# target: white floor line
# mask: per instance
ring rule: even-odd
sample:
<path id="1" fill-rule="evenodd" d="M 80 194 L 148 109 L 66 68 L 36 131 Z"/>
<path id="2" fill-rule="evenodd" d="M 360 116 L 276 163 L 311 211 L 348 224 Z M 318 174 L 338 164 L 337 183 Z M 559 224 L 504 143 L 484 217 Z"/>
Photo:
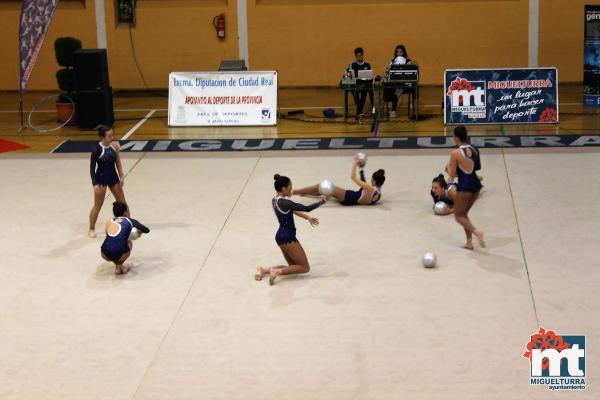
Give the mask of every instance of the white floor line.
<path id="1" fill-rule="evenodd" d="M 156 112 L 156 109 L 152 109 L 148 114 L 134 125 L 120 140 L 126 140 L 142 125 Z"/>
<path id="2" fill-rule="evenodd" d="M 68 140 L 63 140 L 63 141 L 50 151 L 50 153 L 54 153 L 54 151 L 58 148 L 64 143 Z"/>
<path id="3" fill-rule="evenodd" d="M 169 109 L 165 108 L 132 108 L 130 109 L 116 109 L 113 111 L 122 112 L 131 112 L 148 111 L 152 110 L 159 111 L 166 111 Z"/>

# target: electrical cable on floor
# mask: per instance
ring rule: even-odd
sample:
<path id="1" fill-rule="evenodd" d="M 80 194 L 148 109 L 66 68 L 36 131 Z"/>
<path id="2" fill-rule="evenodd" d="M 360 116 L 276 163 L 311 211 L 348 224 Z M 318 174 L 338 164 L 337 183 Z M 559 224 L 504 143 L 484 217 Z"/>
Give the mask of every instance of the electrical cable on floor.
<path id="1" fill-rule="evenodd" d="M 292 116 L 283 113 L 279 114 L 279 119 L 300 122 L 310 123 L 333 124 L 356 125 L 370 124 L 374 119 L 371 117 L 358 120 L 354 118 L 349 118 L 345 121 L 342 117 L 330 118 L 311 116 L 303 113 L 296 113 Z M 388 124 L 400 124 L 417 122 L 429 119 L 433 118 L 433 115 L 425 114 L 421 114 L 418 121 L 411 118 L 409 119 L 396 119 L 392 120 L 388 119 L 380 119 L 379 122 L 384 122 Z M 294 115 L 303 115 L 298 117 Z"/>

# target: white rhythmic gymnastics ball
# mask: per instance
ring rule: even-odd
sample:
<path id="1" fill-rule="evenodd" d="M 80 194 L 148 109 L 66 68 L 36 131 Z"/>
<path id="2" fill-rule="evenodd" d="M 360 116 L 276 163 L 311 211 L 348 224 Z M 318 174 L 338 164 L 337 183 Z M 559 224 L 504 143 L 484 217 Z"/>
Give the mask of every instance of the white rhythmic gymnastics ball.
<path id="1" fill-rule="evenodd" d="M 333 186 L 334 186 L 332 182 L 328 180 L 323 180 L 319 185 L 319 193 L 322 195 L 328 196 L 332 194 L 333 192 Z"/>
<path id="2" fill-rule="evenodd" d="M 141 237 L 141 233 L 142 234 L 138 229 L 134 227 L 131 231 L 129 236 L 129 240 L 136 240 Z"/>
<path id="3" fill-rule="evenodd" d="M 422 262 L 424 267 L 427 268 L 432 268 L 436 267 L 437 259 L 436 255 L 431 252 L 426 252 L 422 257 Z"/>
<path id="4" fill-rule="evenodd" d="M 364 167 L 366 165 L 367 161 L 367 155 L 364 153 L 360 152 L 358 153 L 357 153 L 355 157 L 356 157 L 357 163 L 360 167 Z"/>
<path id="5" fill-rule="evenodd" d="M 435 203 L 434 208 L 434 213 L 437 215 L 445 215 L 446 211 L 448 207 L 446 203 L 442 201 L 439 201 Z"/>

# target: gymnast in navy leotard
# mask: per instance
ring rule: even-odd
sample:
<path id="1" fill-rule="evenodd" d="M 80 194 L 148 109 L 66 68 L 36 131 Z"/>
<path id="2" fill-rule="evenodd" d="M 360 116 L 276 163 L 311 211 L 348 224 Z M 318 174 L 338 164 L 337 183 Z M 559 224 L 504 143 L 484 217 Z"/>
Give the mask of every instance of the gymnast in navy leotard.
<path id="1" fill-rule="evenodd" d="M 291 180 L 287 177 L 276 174 L 274 177 L 274 184 L 276 192 L 276 196 L 272 199 L 272 207 L 278 221 L 279 227 L 275 236 L 275 240 L 282 252 L 288 264 L 286 267 L 282 265 L 268 268 L 258 267 L 255 274 L 255 280 L 261 280 L 263 276 L 269 274 L 270 278 L 269 283 L 274 284 L 276 278 L 280 275 L 296 274 L 309 272 L 310 268 L 305 251 L 299 242 L 296 236 L 296 229 L 294 219 L 294 215 L 306 219 L 313 227 L 318 226 L 319 220 L 306 214 L 312 211 L 326 202 L 328 197 L 321 200 L 308 206 L 294 202 L 288 199 L 293 193 Z"/>
<path id="2" fill-rule="evenodd" d="M 430 194 L 433 200 L 434 206 L 438 202 L 444 202 L 447 206 L 443 215 L 447 215 L 454 212 L 454 201 L 457 193 L 456 186 L 453 182 L 447 183 L 445 179 L 443 174 L 440 174 L 432 180 L 432 182 Z"/>
<path id="3" fill-rule="evenodd" d="M 89 215 L 89 228 L 88 237 L 95 237 L 95 227 L 98 216 L 106 196 L 106 188 L 108 187 L 117 201 L 127 204 L 123 190 L 124 180 L 122 165 L 120 157 L 120 148 L 118 144 L 113 142 L 113 131 L 111 127 L 105 126 L 98 126 L 97 131 L 101 141 L 95 145 L 92 151 L 90 161 L 90 175 L 94 192 L 94 204 Z"/>
<path id="4" fill-rule="evenodd" d="M 146 234 L 150 232 L 148 228 L 135 219 L 130 218 L 126 204 L 116 201 L 113 204 L 113 213 L 115 217 L 106 223 L 106 237 L 101 246 L 101 254 L 102 258 L 115 264 L 115 274 L 126 274 L 130 269 L 124 265 L 125 260 L 131 255 L 133 245 L 129 237 L 133 228 L 136 228 L 140 233 Z"/>
<path id="5" fill-rule="evenodd" d="M 485 248 L 484 233 L 473 226 L 468 216 L 469 211 L 477 199 L 482 186 L 480 179 L 475 172 L 481 168 L 479 151 L 473 146 L 468 143 L 468 138 L 467 129 L 463 126 L 457 126 L 454 130 L 454 141 L 458 148 L 452 151 L 446 171 L 452 181 L 456 176 L 458 179 L 456 191 L 457 191 L 454 202 L 455 218 L 458 223 L 463 226 L 467 240 L 464 248 L 473 250 L 472 235 L 476 236 L 481 246 Z"/>
<path id="6" fill-rule="evenodd" d="M 359 205 L 373 205 L 379 202 L 382 196 L 381 188 L 385 181 L 385 171 L 380 169 L 373 173 L 371 180 L 371 184 L 367 183 L 365 177 L 363 169 L 360 167 L 360 177 L 356 175 L 359 168 L 357 157 L 355 157 L 352 167 L 351 178 L 360 188 L 357 190 L 348 190 L 335 186 L 333 188 L 332 197 L 339 201 L 339 203 L 346 206 Z M 319 184 L 295 190 L 294 194 L 303 195 L 319 195 Z"/>

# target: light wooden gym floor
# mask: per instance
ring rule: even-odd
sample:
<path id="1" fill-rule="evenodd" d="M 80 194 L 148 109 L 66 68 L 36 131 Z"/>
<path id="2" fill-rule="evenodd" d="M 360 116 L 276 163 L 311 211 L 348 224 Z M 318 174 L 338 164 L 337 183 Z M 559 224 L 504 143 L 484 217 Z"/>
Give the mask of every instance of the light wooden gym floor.
<path id="1" fill-rule="evenodd" d="M 313 88 L 299 89 L 289 88 L 279 90 L 280 113 L 286 113 L 295 110 L 305 110 L 302 114 L 280 119 L 276 127 L 230 127 L 218 128 L 214 127 L 170 128 L 167 124 L 167 103 L 166 92 L 117 93 L 115 99 L 115 129 L 117 138 L 142 139 L 264 138 L 281 137 L 344 137 L 371 136 L 371 121 L 368 117 L 362 124 L 356 123 L 352 117 L 347 124 L 340 118 L 334 121 L 326 121 L 322 115 L 322 110 L 332 106 L 341 115 L 343 102 L 342 91 L 336 88 Z M 495 125 L 471 127 L 470 135 L 575 135 L 596 134 L 600 127 L 599 111 L 582 107 L 582 85 L 564 84 L 559 88 L 560 108 L 560 123 L 548 125 Z M 28 129 L 21 133 L 17 133 L 20 125 L 17 93 L 0 93 L 0 139 L 10 140 L 31 147 L 21 152 L 49 152 L 63 141 L 69 139 L 91 140 L 97 138 L 94 131 L 81 131 L 76 127 L 67 127 L 57 132 L 38 133 Z M 379 127 L 379 136 L 426 136 L 449 135 L 453 127 L 444 127 L 441 106 L 444 90 L 440 87 L 422 87 L 420 102 L 421 121 L 412 121 L 407 118 L 406 95 L 399 107 L 399 117 L 391 121 L 383 121 Z M 33 114 L 32 121 L 35 126 L 46 129 L 56 127 L 54 103 L 50 102 L 41 107 L 40 112 Z M 25 95 L 25 118 L 36 103 L 49 93 L 32 92 Z M 145 122 L 139 124 L 149 113 L 153 113 Z M 351 109 L 353 104 L 350 98 Z"/>
<path id="2" fill-rule="evenodd" d="M 431 180 L 447 161 L 448 150 L 371 151 L 367 170 L 387 169 L 382 205 L 348 208 L 331 203 L 313 212 L 322 222 L 316 230 L 298 219 L 298 237 L 306 250 L 313 270 L 307 275 L 283 278 L 273 287 L 253 279 L 255 265 L 277 265 L 284 261 L 273 239 L 277 224 L 270 205 L 273 173 L 289 174 L 295 186 L 313 184 L 327 177 L 340 186 L 349 186 L 350 152 L 203 153 L 124 154 L 125 191 L 134 216 L 150 226 L 153 232 L 134 243 L 131 272 L 123 277 L 113 276 L 113 267 L 99 258 L 102 235 L 92 240 L 86 236 L 86 220 L 92 198 L 88 155 L 5 154 L 0 157 L 2 261 L 0 287 L 0 399 L 77 399 L 136 400 L 153 399 L 382 399 L 599 399 L 600 367 L 596 344 L 600 342 L 600 278 L 597 229 L 600 223 L 598 172 L 599 150 L 483 149 L 484 194 L 471 211 L 474 223 L 486 232 L 488 247 L 471 252 L 461 249 L 464 233 L 451 217 L 434 217 L 428 192 Z M 575 393 L 549 393 L 546 388 L 529 386 L 529 361 L 522 357 L 527 342 L 539 325 L 563 334 L 587 334 L 587 391 Z M 436 269 L 423 269 L 419 258 L 426 250 L 436 252 L 440 262 Z M 110 216 L 110 196 L 102 210 L 97 231 Z"/>

